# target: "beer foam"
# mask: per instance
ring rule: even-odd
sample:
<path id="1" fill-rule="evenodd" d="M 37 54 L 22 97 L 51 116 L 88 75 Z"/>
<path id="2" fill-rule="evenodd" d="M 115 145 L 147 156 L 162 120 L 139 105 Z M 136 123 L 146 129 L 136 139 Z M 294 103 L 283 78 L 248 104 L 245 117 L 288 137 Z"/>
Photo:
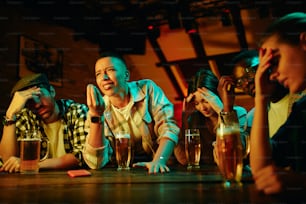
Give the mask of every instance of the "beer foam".
<path id="1" fill-rule="evenodd" d="M 119 139 L 120 138 L 125 138 L 130 139 L 130 134 L 126 133 L 119 133 L 115 135 L 115 138 Z"/>
<path id="2" fill-rule="evenodd" d="M 41 141 L 41 138 L 18 138 L 18 141 Z"/>
<path id="3" fill-rule="evenodd" d="M 200 137 L 200 134 L 194 133 L 188 133 L 184 135 L 187 137 L 192 137 L 196 136 Z"/>
<path id="4" fill-rule="evenodd" d="M 217 128 L 217 135 L 226 135 L 236 133 L 240 133 L 240 130 L 238 126 L 234 126 L 232 127 L 221 127 Z"/>

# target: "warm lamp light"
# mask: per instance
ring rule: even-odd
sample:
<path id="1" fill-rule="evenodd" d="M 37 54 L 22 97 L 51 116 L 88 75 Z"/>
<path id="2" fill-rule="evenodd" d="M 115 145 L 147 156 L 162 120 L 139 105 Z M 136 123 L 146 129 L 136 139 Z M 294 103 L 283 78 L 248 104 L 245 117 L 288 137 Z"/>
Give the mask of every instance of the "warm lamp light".
<path id="1" fill-rule="evenodd" d="M 222 25 L 225 26 L 231 26 L 232 24 L 232 20 L 231 13 L 230 9 L 223 9 L 221 13 L 221 17 Z"/>
<path id="2" fill-rule="evenodd" d="M 149 37 L 155 39 L 159 37 L 160 35 L 160 31 L 159 27 L 157 27 L 153 25 L 148 25 L 147 28 L 147 33 Z"/>
<path id="3" fill-rule="evenodd" d="M 190 34 L 197 33 L 197 29 L 191 29 L 187 30 L 187 33 Z"/>

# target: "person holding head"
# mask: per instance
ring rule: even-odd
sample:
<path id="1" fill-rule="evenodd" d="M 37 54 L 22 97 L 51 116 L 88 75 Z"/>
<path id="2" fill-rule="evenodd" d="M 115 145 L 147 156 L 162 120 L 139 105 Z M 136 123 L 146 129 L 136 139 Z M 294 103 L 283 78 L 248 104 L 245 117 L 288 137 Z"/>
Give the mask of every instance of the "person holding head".
<path id="1" fill-rule="evenodd" d="M 211 70 L 207 69 L 200 69 L 194 76 L 188 85 L 188 94 L 186 99 L 184 99 L 184 105 L 182 119 L 182 130 L 180 136 L 179 143 L 175 148 L 175 155 L 179 163 L 183 165 L 187 165 L 187 161 L 185 153 L 184 138 L 184 129 L 189 128 L 196 128 L 200 129 L 201 145 L 201 155 L 200 164 L 213 164 L 215 163 L 213 142 L 214 143 L 216 139 L 216 130 L 218 125 L 219 115 L 220 111 L 229 112 L 235 111 L 237 115 L 240 127 L 241 138 L 245 137 L 244 127 L 246 120 L 246 110 L 242 107 L 234 105 L 233 81 L 225 81 L 221 83 Z M 223 102 L 221 99 L 221 95 L 223 95 Z"/>
<path id="2" fill-rule="evenodd" d="M 255 77 L 255 110 L 253 123 L 251 131 L 251 140 L 250 163 L 255 183 L 258 189 L 267 194 L 279 193 L 288 190 L 292 189 L 296 190 L 305 188 L 306 181 L 306 177 L 303 173 L 306 169 L 306 144 L 305 140 L 306 124 L 306 96 L 301 96 L 303 97 L 293 104 L 292 110 L 286 121 L 278 130 L 272 138 L 269 137 L 267 108 L 270 102 L 269 91 L 271 87 L 276 80 L 293 94 L 298 94 L 306 90 L 306 14 L 301 12 L 294 12 L 286 15 L 274 21 L 267 29 L 262 37 L 261 48 L 259 52 L 260 62 Z"/>
<path id="3" fill-rule="evenodd" d="M 47 145 L 49 145 L 49 154 L 47 158 L 39 163 L 39 169 L 69 169 L 74 168 L 87 167 L 82 155 L 83 148 L 87 134 L 85 127 L 86 115 L 88 110 L 86 105 L 77 103 L 71 100 L 65 99 L 55 100 L 55 90 L 44 74 L 32 74 L 22 78 L 16 83 L 11 92 L 12 99 L 3 122 L 4 124 L 3 133 L 0 145 L 0 155 L 3 159 L 4 163 L 0 171 L 13 172 L 18 172 L 20 168 L 19 147 L 16 139 L 25 131 L 30 130 L 39 130 L 44 141 L 50 141 L 47 143 L 42 143 L 41 148 L 41 154 L 44 155 L 47 150 Z"/>
<path id="4" fill-rule="evenodd" d="M 97 86 L 90 84 L 87 87 L 87 104 L 89 108 L 90 128 L 86 147 L 91 151 L 98 151 L 96 158 L 87 158 L 92 161 L 91 168 L 101 168 L 111 161 L 115 146 L 114 141 L 114 135 L 117 131 L 124 130 L 130 133 L 134 155 L 133 162 L 133 167 L 146 167 L 149 173 L 162 173 L 171 171 L 166 163 L 173 152 L 174 147 L 177 143 L 178 139 L 179 129 L 174 118 L 174 110 L 173 105 L 168 99 L 160 87 L 155 84 L 152 80 L 146 79 L 135 81 L 129 81 L 130 74 L 125 61 L 119 53 L 109 52 L 104 52 L 96 62 L 95 67 L 95 74 Z"/>
<path id="5" fill-rule="evenodd" d="M 250 95 L 251 97 L 255 97 L 255 84 L 254 80 L 256 71 L 259 64 L 259 56 L 257 50 L 246 50 L 242 51 L 232 59 L 231 65 L 233 66 L 233 79 L 235 82 L 235 88 L 242 90 L 246 94 Z M 286 120 L 291 110 L 291 106 L 298 97 L 294 95 L 289 95 L 289 90 L 280 84 L 276 81 L 274 81 L 270 88 L 270 102 L 268 107 L 269 129 L 269 133 L 271 137 Z M 254 107 L 247 113 L 247 125 L 246 123 L 247 132 L 251 133 L 250 132 L 252 125 L 254 114 Z M 220 81 L 227 80 L 228 76 L 222 76 Z"/>

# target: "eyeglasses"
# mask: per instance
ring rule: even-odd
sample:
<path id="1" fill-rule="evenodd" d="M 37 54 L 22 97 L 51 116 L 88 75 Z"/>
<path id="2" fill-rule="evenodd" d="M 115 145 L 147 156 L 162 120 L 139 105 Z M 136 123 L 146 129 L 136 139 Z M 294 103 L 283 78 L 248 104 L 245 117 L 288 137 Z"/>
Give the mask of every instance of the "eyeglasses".
<path id="1" fill-rule="evenodd" d="M 243 67 L 244 72 L 243 76 L 236 79 L 236 85 L 235 83 L 236 88 L 241 88 L 248 83 L 253 82 L 254 82 L 255 74 L 256 72 L 255 67 L 245 67 L 244 69 Z"/>

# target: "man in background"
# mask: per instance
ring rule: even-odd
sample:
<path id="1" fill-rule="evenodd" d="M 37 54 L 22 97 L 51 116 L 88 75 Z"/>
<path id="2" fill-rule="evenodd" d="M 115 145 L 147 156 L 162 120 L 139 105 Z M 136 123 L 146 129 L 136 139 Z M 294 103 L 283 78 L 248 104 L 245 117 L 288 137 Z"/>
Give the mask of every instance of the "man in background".
<path id="1" fill-rule="evenodd" d="M 66 169 L 82 167 L 86 167 L 86 163 L 83 159 L 82 152 L 87 134 L 85 130 L 85 123 L 88 107 L 84 104 L 80 104 L 68 99 L 55 100 L 56 91 L 44 74 L 32 74 L 20 79 L 13 88 L 11 92 L 12 99 L 3 121 L 4 126 L 2 138 L 0 144 L 0 155 L 4 163 L 0 171 L 13 172 L 19 172 L 20 168 L 19 148 L 17 139 L 24 131 L 31 130 L 37 130 L 41 132 L 41 136 L 44 142 L 41 143 L 41 158 L 47 153 L 47 145 L 49 145 L 49 154 L 47 158 L 39 163 L 39 169 Z"/>

